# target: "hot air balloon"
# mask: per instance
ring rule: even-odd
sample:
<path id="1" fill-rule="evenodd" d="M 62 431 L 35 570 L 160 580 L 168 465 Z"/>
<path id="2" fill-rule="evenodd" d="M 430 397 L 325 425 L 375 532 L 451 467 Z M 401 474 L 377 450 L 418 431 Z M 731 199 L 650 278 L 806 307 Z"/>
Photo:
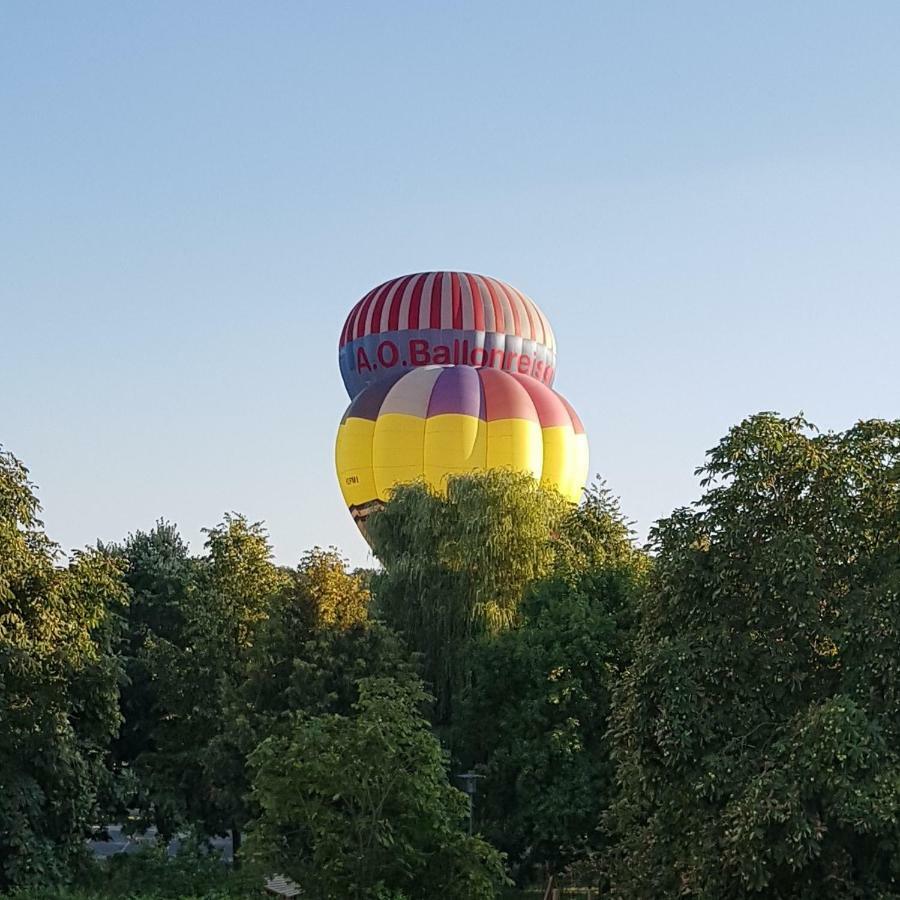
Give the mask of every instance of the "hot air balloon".
<path id="1" fill-rule="evenodd" d="M 445 271 L 413 274 L 389 280 L 365 295 L 352 309 L 342 329 L 339 346 L 339 364 L 344 383 L 351 399 L 370 384 L 392 380 L 405 369 L 434 365 L 458 365 L 494 368 L 522 375 L 551 386 L 556 368 L 556 344 L 550 324 L 535 303 L 515 288 L 496 279 L 470 273 Z"/>
<path id="2" fill-rule="evenodd" d="M 346 411 L 338 431 L 335 454 L 338 477 L 345 501 L 364 534 L 364 521 L 371 510 L 387 500 L 396 485 L 421 479 L 441 490 L 448 475 L 505 468 L 528 473 L 575 503 L 579 499 L 588 471 L 588 444 L 581 422 L 569 403 L 547 386 L 526 375 L 489 368 L 427 366 L 398 374 L 368 386 L 356 396 Z"/>

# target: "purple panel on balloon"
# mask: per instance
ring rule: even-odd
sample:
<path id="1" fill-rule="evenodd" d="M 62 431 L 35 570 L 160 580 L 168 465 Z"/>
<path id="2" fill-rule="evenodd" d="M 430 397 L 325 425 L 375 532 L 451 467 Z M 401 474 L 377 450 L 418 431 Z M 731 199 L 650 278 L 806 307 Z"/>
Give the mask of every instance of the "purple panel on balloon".
<path id="1" fill-rule="evenodd" d="M 465 366 L 457 366 L 444 369 L 438 378 L 432 391 L 426 416 L 431 417 L 443 414 L 460 414 L 485 419 L 485 406 L 482 386 L 478 370 Z"/>
<path id="2" fill-rule="evenodd" d="M 381 407 L 385 397 L 403 373 L 399 372 L 387 377 L 382 381 L 374 384 L 357 394 L 344 414 L 344 420 L 351 417 L 373 420 L 377 419 Z"/>

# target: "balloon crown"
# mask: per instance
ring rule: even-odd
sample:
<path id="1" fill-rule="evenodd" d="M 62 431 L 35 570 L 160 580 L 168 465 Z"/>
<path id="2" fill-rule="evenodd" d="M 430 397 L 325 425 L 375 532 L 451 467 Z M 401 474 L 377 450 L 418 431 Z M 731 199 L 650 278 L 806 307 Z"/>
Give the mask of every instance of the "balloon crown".
<path id="1" fill-rule="evenodd" d="M 528 376 L 551 386 L 556 370 L 556 344 L 551 325 L 536 303 L 519 290 L 495 278 L 465 272 L 441 271 L 410 274 L 389 280 L 365 294 L 352 309 L 343 326 L 339 343 L 339 366 L 350 398 L 368 385 L 394 376 L 405 369 L 431 365 L 465 365 L 477 368 L 495 368 Z"/>

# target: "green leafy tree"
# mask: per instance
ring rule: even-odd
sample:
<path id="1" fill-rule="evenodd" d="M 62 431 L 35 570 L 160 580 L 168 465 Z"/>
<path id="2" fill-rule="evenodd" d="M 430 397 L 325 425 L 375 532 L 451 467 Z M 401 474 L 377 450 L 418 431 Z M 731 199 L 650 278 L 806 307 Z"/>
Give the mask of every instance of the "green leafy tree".
<path id="1" fill-rule="evenodd" d="M 501 856 L 480 838 L 467 836 L 463 826 L 468 799 L 448 783 L 444 754 L 420 710 L 428 699 L 419 685 L 382 678 L 360 680 L 358 687 L 359 698 L 348 715 L 294 716 L 290 728 L 263 741 L 251 757 L 255 801 L 261 810 L 250 837 L 254 857 L 274 870 L 284 872 L 303 887 L 305 896 L 330 900 L 341 898 L 416 898 L 437 896 L 470 900 L 495 897 L 504 880 Z"/>
<path id="2" fill-rule="evenodd" d="M 25 467 L 9 453 L 0 452 L 0 889 L 31 882 L 47 883 L 64 878 L 83 853 L 83 838 L 104 793 L 109 791 L 108 750 L 119 724 L 118 695 L 121 667 L 115 650 L 127 596 L 118 564 L 110 555 L 97 549 L 75 554 L 67 567 L 57 567 L 58 552 L 38 521 L 39 505 Z"/>
<path id="3" fill-rule="evenodd" d="M 710 900 L 764 896 L 773 899 L 900 898 L 900 422 L 864 421 L 844 433 L 817 434 L 803 419 L 760 414 L 735 427 L 710 454 L 700 472 L 705 493 L 693 509 L 681 509 L 658 525 L 653 536 L 657 557 L 631 667 L 620 685 L 612 729 L 622 792 L 612 818 L 622 841 L 613 868 L 614 896 L 626 898 L 696 897 Z"/>
<path id="4" fill-rule="evenodd" d="M 210 744 L 210 758 L 219 772 L 228 774 L 224 781 L 235 805 L 237 819 L 247 821 L 255 811 L 246 801 L 251 788 L 245 760 L 261 741 L 286 727 L 298 711 L 312 716 L 328 713 L 349 714 L 358 698 L 358 683 L 361 678 L 379 676 L 409 682 L 416 680 L 415 666 L 406 647 L 392 631 L 368 619 L 368 593 L 357 575 L 347 572 L 345 561 L 334 551 L 315 549 L 304 555 L 296 570 L 289 572 L 290 581 L 258 632 L 241 681 L 233 685 L 226 698 L 222 731 Z"/>
<path id="5" fill-rule="evenodd" d="M 586 487 L 581 504 L 570 506 L 553 535 L 554 562 L 550 578 L 574 586 L 582 584 L 585 579 L 612 572 L 622 573 L 636 582 L 641 582 L 649 571 L 651 563 L 647 553 L 635 546 L 632 524 L 622 514 L 618 500 L 601 479 Z"/>
<path id="6" fill-rule="evenodd" d="M 456 746 L 464 748 L 465 765 L 475 765 L 484 777 L 479 783 L 478 820 L 490 841 L 506 852 L 521 879 L 527 880 L 535 867 L 554 874 L 575 862 L 595 857 L 606 846 L 600 823 L 614 793 L 614 769 L 606 736 L 613 688 L 629 662 L 641 588 L 648 569 L 648 559 L 636 548 L 616 502 L 600 484 L 589 491 L 583 504 L 568 515 L 557 537 L 557 557 L 552 576 L 528 589 L 518 627 L 484 638 L 473 647 L 472 678 L 458 727 Z"/>
<path id="7" fill-rule="evenodd" d="M 128 536 L 122 546 L 110 548 L 125 566 L 125 578 L 131 595 L 121 649 L 125 664 L 126 677 L 121 689 L 122 728 L 114 744 L 114 757 L 120 774 L 130 774 L 137 760 L 151 758 L 157 751 L 157 738 L 165 726 L 167 696 L 161 688 L 170 684 L 168 678 L 159 678 L 161 659 L 171 660 L 189 649 L 188 612 L 195 596 L 199 571 L 198 561 L 190 556 L 188 547 L 173 524 L 161 521 L 149 532 L 137 532 Z M 139 782 L 132 787 L 138 795 L 123 798 L 127 806 L 153 810 L 153 817 L 166 833 L 172 831 L 178 818 L 175 812 L 155 794 L 149 794 Z"/>
<path id="8" fill-rule="evenodd" d="M 171 634 L 151 633 L 143 659 L 156 694 L 155 729 L 145 752 L 137 755 L 136 766 L 157 824 L 169 833 L 180 824 L 189 824 L 210 835 L 231 831 L 236 850 L 240 848 L 242 799 L 232 788 L 236 764 L 221 755 L 217 743 L 227 724 L 225 714 L 226 700 L 243 680 L 253 644 L 282 591 L 288 587 L 289 577 L 273 563 L 267 535 L 261 523 L 250 523 L 240 515 L 228 515 L 222 524 L 207 531 L 206 555 L 197 560 L 174 605 L 180 610 L 173 619 Z"/>
<path id="9" fill-rule="evenodd" d="M 357 684 L 364 677 L 388 677 L 402 682 L 417 679 L 416 665 L 407 648 L 394 632 L 368 617 L 367 608 L 362 605 L 359 583 L 355 575 L 344 574 L 347 602 L 338 604 L 344 611 L 334 620 L 335 596 L 329 596 L 324 615 L 317 603 L 325 588 L 334 589 L 333 570 L 324 585 L 317 579 L 323 568 L 307 569 L 302 562 L 291 588 L 275 608 L 260 634 L 249 660 L 245 678 L 234 693 L 228 716 L 232 734 L 241 736 L 237 743 L 247 752 L 298 710 L 313 715 L 328 713 L 348 714 L 358 697 Z"/>
<path id="10" fill-rule="evenodd" d="M 436 695 L 436 721 L 442 725 L 451 721 L 454 700 L 466 683 L 469 671 L 465 653 L 474 637 L 498 632 L 519 622 L 520 602 L 526 585 L 550 573 L 556 555 L 552 538 L 571 507 L 556 492 L 546 491 L 528 476 L 502 470 L 485 474 L 451 477 L 443 494 L 419 483 L 398 487 L 385 507 L 372 516 L 369 526 L 373 547 L 385 568 L 371 579 L 378 616 L 405 636 L 414 650 L 422 655 L 424 678 Z"/>
<path id="11" fill-rule="evenodd" d="M 136 852 L 120 853 L 103 860 L 94 860 L 81 871 L 74 887 L 58 895 L 45 892 L 14 897 L 10 900 L 263 900 L 259 874 L 250 870 L 236 871 L 233 866 L 224 865 L 221 856 L 193 834 L 185 834 L 179 839 L 177 855 L 170 855 L 164 843 L 144 844 Z"/>
<path id="12" fill-rule="evenodd" d="M 281 607 L 292 606 L 307 609 L 314 628 L 333 627 L 340 629 L 349 627 L 367 620 L 370 600 L 368 571 L 348 572 L 347 563 L 335 549 L 324 550 L 317 547 L 303 555 L 296 569 L 292 573 L 293 583 L 289 592 L 285 594 Z"/>

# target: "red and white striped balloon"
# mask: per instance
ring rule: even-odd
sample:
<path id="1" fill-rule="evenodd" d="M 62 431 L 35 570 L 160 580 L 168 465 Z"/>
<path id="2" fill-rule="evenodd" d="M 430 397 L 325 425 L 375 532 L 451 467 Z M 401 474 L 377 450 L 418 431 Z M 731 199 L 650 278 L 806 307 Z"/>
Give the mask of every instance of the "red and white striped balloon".
<path id="1" fill-rule="evenodd" d="M 556 343 L 550 324 L 535 302 L 510 285 L 490 277 L 462 272 L 443 271 L 412 274 L 389 280 L 366 294 L 352 309 L 342 330 L 339 348 L 340 371 L 351 398 L 368 385 L 398 375 L 406 368 L 428 365 L 468 365 L 476 368 L 491 367 L 528 376 L 548 385 L 553 383 L 556 364 Z"/>

